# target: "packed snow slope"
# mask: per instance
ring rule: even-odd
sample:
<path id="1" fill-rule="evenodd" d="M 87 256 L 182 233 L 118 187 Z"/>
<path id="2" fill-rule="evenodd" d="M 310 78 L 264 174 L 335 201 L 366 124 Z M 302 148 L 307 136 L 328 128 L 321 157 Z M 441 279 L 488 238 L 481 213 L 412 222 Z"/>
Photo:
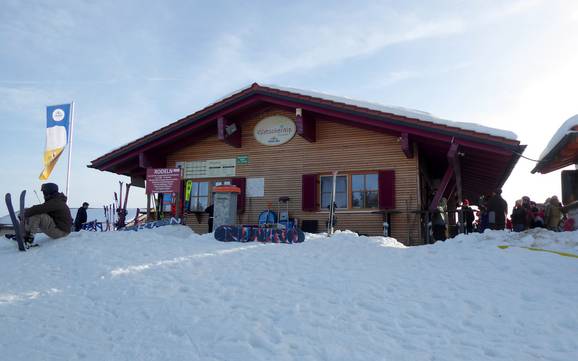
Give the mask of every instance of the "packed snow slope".
<path id="1" fill-rule="evenodd" d="M 0 358 L 4 360 L 304 360 L 525 360 L 578 360 L 578 257 L 578 232 L 562 233 L 537 230 L 517 234 L 495 231 L 465 236 L 427 246 L 407 248 L 391 238 L 361 237 L 344 231 L 333 236 L 309 235 L 303 244 L 219 243 L 210 235 L 198 236 L 184 226 L 171 226 L 135 232 L 77 233 L 60 240 L 39 239 L 41 246 L 22 253 L 8 240 L 0 242 Z M 524 247 L 554 250 L 565 255 L 533 250 Z"/>

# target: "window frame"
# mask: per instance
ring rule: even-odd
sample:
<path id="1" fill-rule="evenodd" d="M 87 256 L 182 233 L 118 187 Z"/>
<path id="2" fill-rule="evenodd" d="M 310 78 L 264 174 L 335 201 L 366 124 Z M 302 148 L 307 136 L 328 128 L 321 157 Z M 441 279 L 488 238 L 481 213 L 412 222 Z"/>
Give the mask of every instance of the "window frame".
<path id="1" fill-rule="evenodd" d="M 347 192 L 346 196 L 347 200 L 347 208 L 336 207 L 336 211 L 375 211 L 379 211 L 379 170 L 364 170 L 360 171 L 339 172 L 337 176 L 346 176 Z M 364 196 L 364 207 L 358 208 L 353 206 L 353 175 L 364 175 L 364 188 L 363 192 Z M 333 174 L 322 173 L 317 176 L 319 176 L 319 183 L 317 193 L 319 196 L 319 207 L 321 212 L 328 212 L 327 207 L 323 207 L 322 177 L 333 178 Z M 377 201 L 375 207 L 367 208 L 366 205 L 366 194 L 369 192 L 375 192 L 377 195 L 376 199 Z M 376 190 L 366 188 L 366 175 L 374 175 L 377 177 Z"/>
<path id="2" fill-rule="evenodd" d="M 319 175 L 319 194 L 320 196 L 319 201 L 319 205 L 321 209 L 328 209 L 329 205 L 323 207 L 323 193 L 329 193 L 331 196 L 331 191 L 329 192 L 323 192 L 323 183 L 322 178 L 328 178 L 332 179 L 330 183 L 332 187 L 332 181 L 333 175 Z M 339 210 L 337 209 L 345 210 L 350 209 L 350 190 L 349 177 L 345 174 L 338 174 L 337 177 L 345 177 L 346 183 L 346 188 L 345 192 L 346 200 L 346 207 L 337 207 L 334 209 Z M 338 193 L 344 193 L 342 192 L 335 192 Z"/>
<path id="3" fill-rule="evenodd" d="M 232 185 L 232 178 L 198 178 L 196 179 L 187 179 L 183 180 L 186 187 L 186 182 L 191 181 L 194 183 L 207 183 L 207 196 L 203 195 L 201 196 L 197 195 L 195 196 L 191 190 L 189 202 L 189 209 L 186 210 L 187 212 L 194 213 L 204 212 L 205 208 L 211 205 L 214 203 L 213 194 L 213 188 L 216 186 L 225 184 Z M 198 209 L 198 198 L 207 198 L 207 206 L 202 209 Z M 193 209 L 193 199 L 197 199 L 196 209 Z M 223 184 L 216 184 L 221 183 Z"/>
<path id="4" fill-rule="evenodd" d="M 379 173 L 369 172 L 350 173 L 351 183 L 351 189 L 350 193 L 351 201 L 351 209 L 360 210 L 368 209 L 367 210 L 379 209 Z M 363 189 L 359 190 L 353 190 L 353 176 L 363 176 Z M 367 207 L 367 198 L 368 193 L 376 193 L 376 203 L 374 207 Z M 354 207 L 353 196 L 354 193 L 362 193 L 362 203 L 363 203 L 361 207 Z M 374 175 L 376 179 L 375 180 L 375 189 L 367 189 L 367 175 Z"/>

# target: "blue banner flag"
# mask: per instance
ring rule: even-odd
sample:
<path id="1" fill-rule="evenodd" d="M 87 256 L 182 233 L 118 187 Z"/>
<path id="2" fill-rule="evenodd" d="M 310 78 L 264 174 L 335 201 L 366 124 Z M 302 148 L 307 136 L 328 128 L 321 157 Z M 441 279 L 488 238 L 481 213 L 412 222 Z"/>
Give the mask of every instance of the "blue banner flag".
<path id="1" fill-rule="evenodd" d="M 43 159 L 44 161 L 44 168 L 39 178 L 39 179 L 44 180 L 48 179 L 57 161 L 68 143 L 69 137 L 69 127 L 71 116 L 71 104 L 62 104 L 62 105 L 47 106 L 46 138 L 46 142 Z"/>

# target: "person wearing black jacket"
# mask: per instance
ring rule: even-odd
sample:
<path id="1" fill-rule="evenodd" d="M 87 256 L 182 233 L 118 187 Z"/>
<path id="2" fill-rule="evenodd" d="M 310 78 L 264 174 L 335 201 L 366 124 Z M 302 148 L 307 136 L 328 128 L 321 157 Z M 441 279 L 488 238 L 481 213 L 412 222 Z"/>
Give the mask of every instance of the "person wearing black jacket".
<path id="1" fill-rule="evenodd" d="M 488 211 L 489 215 L 489 220 L 490 228 L 494 230 L 504 230 L 506 222 L 506 215 L 508 211 L 507 204 L 505 200 L 501 197 L 502 190 L 498 189 L 489 200 L 487 204 Z"/>
<path id="2" fill-rule="evenodd" d="M 462 210 L 464 219 L 466 234 L 469 234 L 473 232 L 473 223 L 475 219 L 475 216 L 473 210 L 469 205 L 469 200 L 465 199 L 463 202 L 462 206 Z"/>
<path id="3" fill-rule="evenodd" d="M 29 243 L 33 242 L 35 234 L 42 232 L 54 239 L 67 236 L 71 232 L 73 223 L 69 208 L 66 203 L 67 197 L 62 193 L 58 193 L 58 186 L 53 183 L 46 183 L 41 186 L 41 190 L 44 196 L 45 202 L 42 204 L 33 206 L 24 210 L 24 218 L 26 233 L 24 240 Z"/>
<path id="4" fill-rule="evenodd" d="M 214 210 L 214 204 L 209 205 L 204 211 L 206 214 L 207 212 L 209 217 L 208 220 L 208 231 L 209 233 L 213 232 L 214 211 Z"/>
<path id="5" fill-rule="evenodd" d="M 527 229 L 527 213 L 525 209 L 522 204 L 522 200 L 517 200 L 513 209 L 511 216 L 512 223 L 514 232 L 521 232 Z"/>
<path id="6" fill-rule="evenodd" d="M 78 209 L 74 222 L 74 228 L 75 232 L 81 231 L 83 224 L 87 222 L 87 210 L 89 206 L 90 205 L 86 202 L 82 203 L 82 207 Z"/>

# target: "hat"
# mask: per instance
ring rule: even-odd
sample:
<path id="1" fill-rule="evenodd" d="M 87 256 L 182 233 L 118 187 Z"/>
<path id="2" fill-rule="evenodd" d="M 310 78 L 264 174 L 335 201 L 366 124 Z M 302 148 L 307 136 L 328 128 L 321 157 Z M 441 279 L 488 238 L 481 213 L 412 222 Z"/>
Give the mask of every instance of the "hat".
<path id="1" fill-rule="evenodd" d="M 58 193 L 58 187 L 56 184 L 52 183 L 46 183 L 41 186 L 41 190 L 45 196 L 47 195 L 51 195 L 57 193 Z"/>

